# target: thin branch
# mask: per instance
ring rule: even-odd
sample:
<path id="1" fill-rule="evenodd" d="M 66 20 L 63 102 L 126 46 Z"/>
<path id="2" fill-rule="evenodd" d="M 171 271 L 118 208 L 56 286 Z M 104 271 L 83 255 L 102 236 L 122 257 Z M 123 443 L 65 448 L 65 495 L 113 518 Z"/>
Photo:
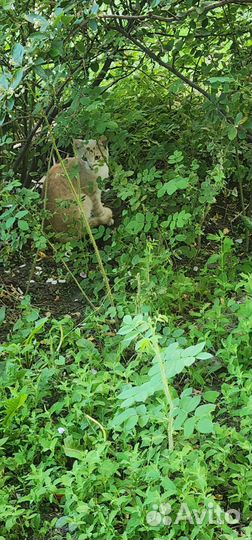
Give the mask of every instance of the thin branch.
<path id="1" fill-rule="evenodd" d="M 141 66 L 144 60 L 145 56 L 143 56 L 137 66 L 134 67 L 131 71 L 116 79 L 110 84 L 108 86 L 104 87 L 100 93 L 101 96 L 104 93 L 116 84 L 122 80 L 129 77 L 130 76 L 137 70 L 142 71 L 139 66 Z"/>
<path id="2" fill-rule="evenodd" d="M 125 37 L 131 41 L 139 48 L 149 57 L 160 65 L 165 68 L 171 72 L 192 88 L 200 93 L 212 103 L 215 103 L 211 95 L 197 84 L 186 77 L 179 71 L 169 63 L 165 62 L 158 56 L 148 48 L 140 42 L 140 41 L 130 34 L 128 34 L 125 30 L 118 26 L 114 27 L 110 27 L 111 29 L 121 33 Z"/>
<path id="3" fill-rule="evenodd" d="M 212 4 L 206 5 L 203 9 L 204 13 L 211 11 L 229 4 L 248 4 L 246 5 L 252 4 L 252 0 L 221 0 L 218 2 L 216 2 Z"/>
<path id="4" fill-rule="evenodd" d="M 116 31 L 120 33 L 125 37 L 132 42 L 147 55 L 147 56 L 172 73 L 184 82 L 189 86 L 204 96 L 208 100 L 209 100 L 219 113 L 229 124 L 234 125 L 234 120 L 225 113 L 220 107 L 217 101 L 206 91 L 202 88 L 196 83 L 186 77 L 172 65 L 164 61 L 147 47 L 140 42 L 140 41 L 130 34 L 127 33 L 124 29 L 117 25 L 114 27 L 110 26 L 109 28 Z M 252 143 L 252 136 L 249 134 L 247 134 L 247 140 Z M 240 126 L 241 130 L 244 127 Z"/>
<path id="5" fill-rule="evenodd" d="M 104 19 L 108 19 L 129 20 L 146 20 L 150 19 L 154 20 L 158 20 L 171 23 L 170 22 L 178 21 L 181 19 L 175 16 L 173 17 L 166 17 L 157 15 L 152 12 L 147 13 L 149 14 L 143 15 L 130 15 L 110 14 L 103 14 L 99 15 L 99 18 Z"/>
<path id="6" fill-rule="evenodd" d="M 41 126 L 44 122 L 44 115 L 38 121 L 30 132 L 27 138 L 25 143 L 20 150 L 19 154 L 18 154 L 13 167 L 15 172 L 17 170 L 18 166 L 30 145 L 33 138 L 36 133 Z M 56 93 L 55 97 L 48 106 L 45 111 L 45 115 L 50 117 L 53 112 L 55 108 L 55 98 L 59 98 L 62 92 L 66 85 L 71 79 L 76 72 L 82 67 L 82 59 L 75 69 L 66 79 L 61 85 Z"/>
<path id="7" fill-rule="evenodd" d="M 141 73 L 148 78 L 155 84 L 161 87 L 167 91 L 168 93 L 169 91 L 170 90 L 166 86 L 149 74 L 145 71 L 139 68 L 138 68 Z"/>
<path id="8" fill-rule="evenodd" d="M 193 35 L 193 37 L 200 38 L 217 37 L 222 38 L 231 37 L 235 35 L 235 37 L 239 36 L 243 36 L 245 33 L 249 33 L 250 31 L 250 27 L 246 28 L 242 29 L 244 30 L 237 30 L 236 32 L 218 33 L 197 33 L 197 31 L 194 35 L 193 32 L 188 34 L 186 35 L 188 36 L 183 36 L 184 40 L 191 39 Z M 146 33 L 147 36 L 150 37 L 158 35 L 166 37 L 169 37 L 174 38 L 174 32 L 173 34 L 169 34 L 165 32 L 150 32 L 149 29 Z"/>
<path id="9" fill-rule="evenodd" d="M 99 17 L 101 19 L 109 19 L 126 20 L 130 21 L 135 20 L 141 21 L 142 20 L 157 20 L 170 23 L 175 22 L 181 22 L 196 9 L 193 6 L 187 13 L 178 16 L 174 15 L 173 17 L 167 17 L 163 15 L 158 15 L 152 12 L 142 15 L 138 15 L 104 14 L 100 14 Z M 207 13 L 205 12 L 212 11 L 228 4 L 237 4 L 243 5 L 243 4 L 247 5 L 252 4 L 252 0 L 220 0 L 219 2 L 215 2 L 212 4 L 207 5 L 202 8 L 202 12 Z"/>
<path id="10" fill-rule="evenodd" d="M 110 57 L 109 57 L 105 60 L 104 64 L 96 78 L 94 80 L 92 84 L 92 87 L 96 87 L 99 86 L 106 76 L 109 69 L 114 59 L 112 56 Z"/>

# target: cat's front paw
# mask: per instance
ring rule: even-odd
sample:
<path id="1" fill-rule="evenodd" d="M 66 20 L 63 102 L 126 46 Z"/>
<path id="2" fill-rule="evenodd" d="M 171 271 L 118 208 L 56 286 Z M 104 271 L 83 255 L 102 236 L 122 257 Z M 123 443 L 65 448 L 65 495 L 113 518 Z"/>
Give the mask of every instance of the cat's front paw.
<path id="1" fill-rule="evenodd" d="M 110 226 L 114 224 L 113 215 L 112 210 L 110 208 L 106 207 L 103 208 L 103 213 L 101 217 L 102 223 Z"/>

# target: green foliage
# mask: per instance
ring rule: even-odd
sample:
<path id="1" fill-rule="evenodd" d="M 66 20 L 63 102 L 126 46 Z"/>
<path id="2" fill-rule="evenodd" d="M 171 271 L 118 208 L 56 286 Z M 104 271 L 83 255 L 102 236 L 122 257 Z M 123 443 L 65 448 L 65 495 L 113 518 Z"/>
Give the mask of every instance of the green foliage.
<path id="1" fill-rule="evenodd" d="M 148 351 L 154 355 L 152 363 L 153 365 L 144 377 L 145 382 L 138 386 L 133 386 L 127 387 L 122 391 L 118 397 L 121 401 L 120 407 L 128 410 L 118 414 L 110 423 L 111 427 L 118 428 L 124 421 L 126 431 L 130 431 L 139 421 L 140 426 L 144 416 L 144 426 L 148 423 L 150 416 L 146 407 L 131 407 L 136 403 L 145 403 L 149 397 L 161 392 L 162 390 L 166 393 L 163 376 L 167 379 L 173 378 L 184 370 L 184 368 L 192 365 L 196 359 L 205 360 L 211 359 L 212 355 L 202 351 L 205 344 L 204 342 L 184 349 L 180 348 L 179 343 L 175 341 L 169 344 L 169 346 L 158 350 L 156 346 L 158 337 L 154 334 L 152 322 L 144 319 L 143 317 L 138 315 L 133 318 L 128 315 L 123 318 L 123 325 L 119 330 L 118 334 L 124 336 L 122 343 L 123 348 L 129 346 L 133 339 L 140 338 L 136 343 L 135 347 L 139 354 Z M 191 398 L 192 389 L 189 389 L 181 394 L 181 398 L 176 398 L 173 403 L 167 403 L 170 407 L 170 413 L 175 419 L 172 428 L 172 432 L 181 429 L 184 423 L 184 436 L 192 435 L 195 425 L 201 433 L 208 433 L 213 431 L 213 426 L 209 414 L 215 407 L 211 405 L 205 405 L 197 407 L 202 399 L 197 396 Z M 188 413 L 194 411 L 195 416 L 187 420 Z"/>
<path id="2" fill-rule="evenodd" d="M 251 283 L 245 274 L 237 285 L 236 298 L 231 294 L 226 304 L 206 307 L 202 316 L 192 325 L 186 319 L 187 338 L 177 325 L 175 312 L 168 320 L 159 316 L 154 329 L 152 320 L 146 314 L 125 316 L 116 336 L 108 330 L 114 325 L 93 314 L 87 318 L 85 324 L 76 325 L 70 317 L 44 319 L 26 297 L 20 308 L 20 316 L 13 330 L 11 340 L 1 346 L 2 371 L 1 380 L 2 417 L 1 448 L 6 476 L 2 477 L 1 496 L 1 536 L 15 540 L 32 534 L 42 539 L 50 536 L 56 540 L 59 534 L 69 538 L 95 538 L 99 535 L 117 537 L 119 524 L 124 523 L 125 538 L 152 537 L 159 531 L 166 530 L 166 526 L 149 526 L 148 515 L 154 505 L 171 504 L 172 534 L 188 534 L 199 526 L 194 522 L 175 522 L 181 503 L 181 492 L 190 512 L 210 503 L 241 510 L 244 524 L 249 516 L 247 500 L 250 481 L 247 470 L 251 447 L 248 436 L 250 425 L 248 398 L 251 391 L 251 382 L 246 371 L 249 336 L 244 326 L 251 325 L 251 313 L 247 310 L 244 295 Z M 172 387 L 175 451 L 167 452 L 167 404 L 158 373 L 159 368 L 153 352 L 157 337 Z M 236 539 L 236 531 L 226 523 L 209 525 L 206 520 L 201 526 L 202 534 L 213 538 L 226 534 Z M 204 344 L 191 345 L 197 334 L 206 336 L 207 348 L 211 347 L 218 362 L 202 351 Z M 223 480 L 227 486 L 223 501 L 215 496 L 222 493 Z M 144 396 L 142 392 L 151 379 L 152 386 Z M 217 384 L 218 391 L 210 389 Z M 158 380 L 158 389 L 153 388 Z"/>
<path id="3" fill-rule="evenodd" d="M 42 232 L 41 219 L 41 205 L 37 206 L 40 200 L 39 194 L 35 191 L 22 187 L 19 181 L 13 180 L 4 186 L 2 190 L 2 197 L 0 203 L 1 210 L 0 223 L 0 239 L 4 246 L 2 253 L 2 262 L 7 260 L 16 253 L 21 250 L 32 240 L 36 249 L 46 249 L 47 241 Z"/>
<path id="4" fill-rule="evenodd" d="M 2 183 L 0 204 L 1 256 L 4 267 L 1 289 L 0 328 L 3 337 L 0 347 L 0 540 L 106 540 L 175 539 L 234 540 L 251 538 L 251 479 L 248 472 L 251 461 L 251 259 L 248 252 L 251 229 L 251 115 L 249 6 L 245 3 L 154 0 L 150 2 L 53 2 L 39 0 L 34 4 L 2 0 L 0 14 L 0 83 L 1 97 L 0 134 Z M 104 287 L 89 238 L 58 245 L 54 236 L 42 233 L 44 214 L 36 183 L 45 174 L 53 156 L 52 133 L 62 157 L 72 153 L 72 138 L 97 138 L 105 133 L 108 138 L 110 178 L 100 182 L 104 202 L 114 210 L 114 228 L 101 226 L 93 231 L 113 294 L 114 306 L 104 295 Z M 70 317 L 67 304 L 61 305 L 60 282 L 51 294 L 51 308 L 47 303 L 50 286 L 42 271 L 40 285 L 46 295 L 38 309 L 36 282 L 31 294 L 20 297 L 18 278 L 11 282 L 21 259 L 30 266 L 23 290 L 29 286 L 38 255 L 48 268 L 54 258 L 54 272 L 70 288 L 70 296 L 75 296 L 73 281 L 94 303 Z M 224 513 L 232 509 L 240 514 L 237 522 L 231 522 Z M 187 506 L 187 519 L 179 519 L 182 504 Z"/>

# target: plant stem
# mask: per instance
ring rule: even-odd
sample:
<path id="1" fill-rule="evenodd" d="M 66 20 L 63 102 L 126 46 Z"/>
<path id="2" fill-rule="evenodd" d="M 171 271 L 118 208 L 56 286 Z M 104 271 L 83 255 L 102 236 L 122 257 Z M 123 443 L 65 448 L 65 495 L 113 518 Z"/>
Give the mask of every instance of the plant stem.
<path id="1" fill-rule="evenodd" d="M 173 416 L 174 406 L 173 401 L 170 390 L 167 380 L 166 372 L 165 371 L 165 366 L 161 354 L 158 342 L 158 340 L 153 328 L 151 327 L 153 331 L 152 340 L 153 348 L 158 360 L 161 375 L 164 391 L 165 396 L 169 407 L 168 424 L 168 439 L 169 451 L 173 451 L 174 447 L 173 432 Z"/>
<path id="2" fill-rule="evenodd" d="M 242 179 L 240 173 L 240 164 L 239 155 L 236 146 L 235 150 L 237 167 L 238 179 L 239 190 L 241 206 L 242 210 L 242 214 L 246 217 L 246 212 L 244 199 L 243 184 Z M 249 248 L 249 232 L 245 226 L 245 237 L 246 251 L 248 254 Z"/>

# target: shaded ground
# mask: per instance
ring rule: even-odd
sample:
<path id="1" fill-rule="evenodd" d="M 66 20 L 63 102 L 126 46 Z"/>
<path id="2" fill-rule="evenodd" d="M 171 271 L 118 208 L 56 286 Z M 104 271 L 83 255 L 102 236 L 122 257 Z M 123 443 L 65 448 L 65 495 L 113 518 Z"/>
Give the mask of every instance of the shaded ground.
<path id="1" fill-rule="evenodd" d="M 0 327 L 0 341 L 3 341 L 7 336 L 9 331 L 19 316 L 20 312 L 17 307 L 25 294 L 30 294 L 33 307 L 39 309 L 42 316 L 50 314 L 55 317 L 60 317 L 68 314 L 77 319 L 83 315 L 87 303 L 81 292 L 72 280 L 68 282 L 63 279 L 58 279 L 57 266 L 52 257 L 48 256 L 39 259 L 33 269 L 33 260 L 26 260 L 26 262 L 19 263 L 7 270 L 2 269 L 1 274 L 0 289 L 0 305 L 6 307 L 6 319 Z"/>

